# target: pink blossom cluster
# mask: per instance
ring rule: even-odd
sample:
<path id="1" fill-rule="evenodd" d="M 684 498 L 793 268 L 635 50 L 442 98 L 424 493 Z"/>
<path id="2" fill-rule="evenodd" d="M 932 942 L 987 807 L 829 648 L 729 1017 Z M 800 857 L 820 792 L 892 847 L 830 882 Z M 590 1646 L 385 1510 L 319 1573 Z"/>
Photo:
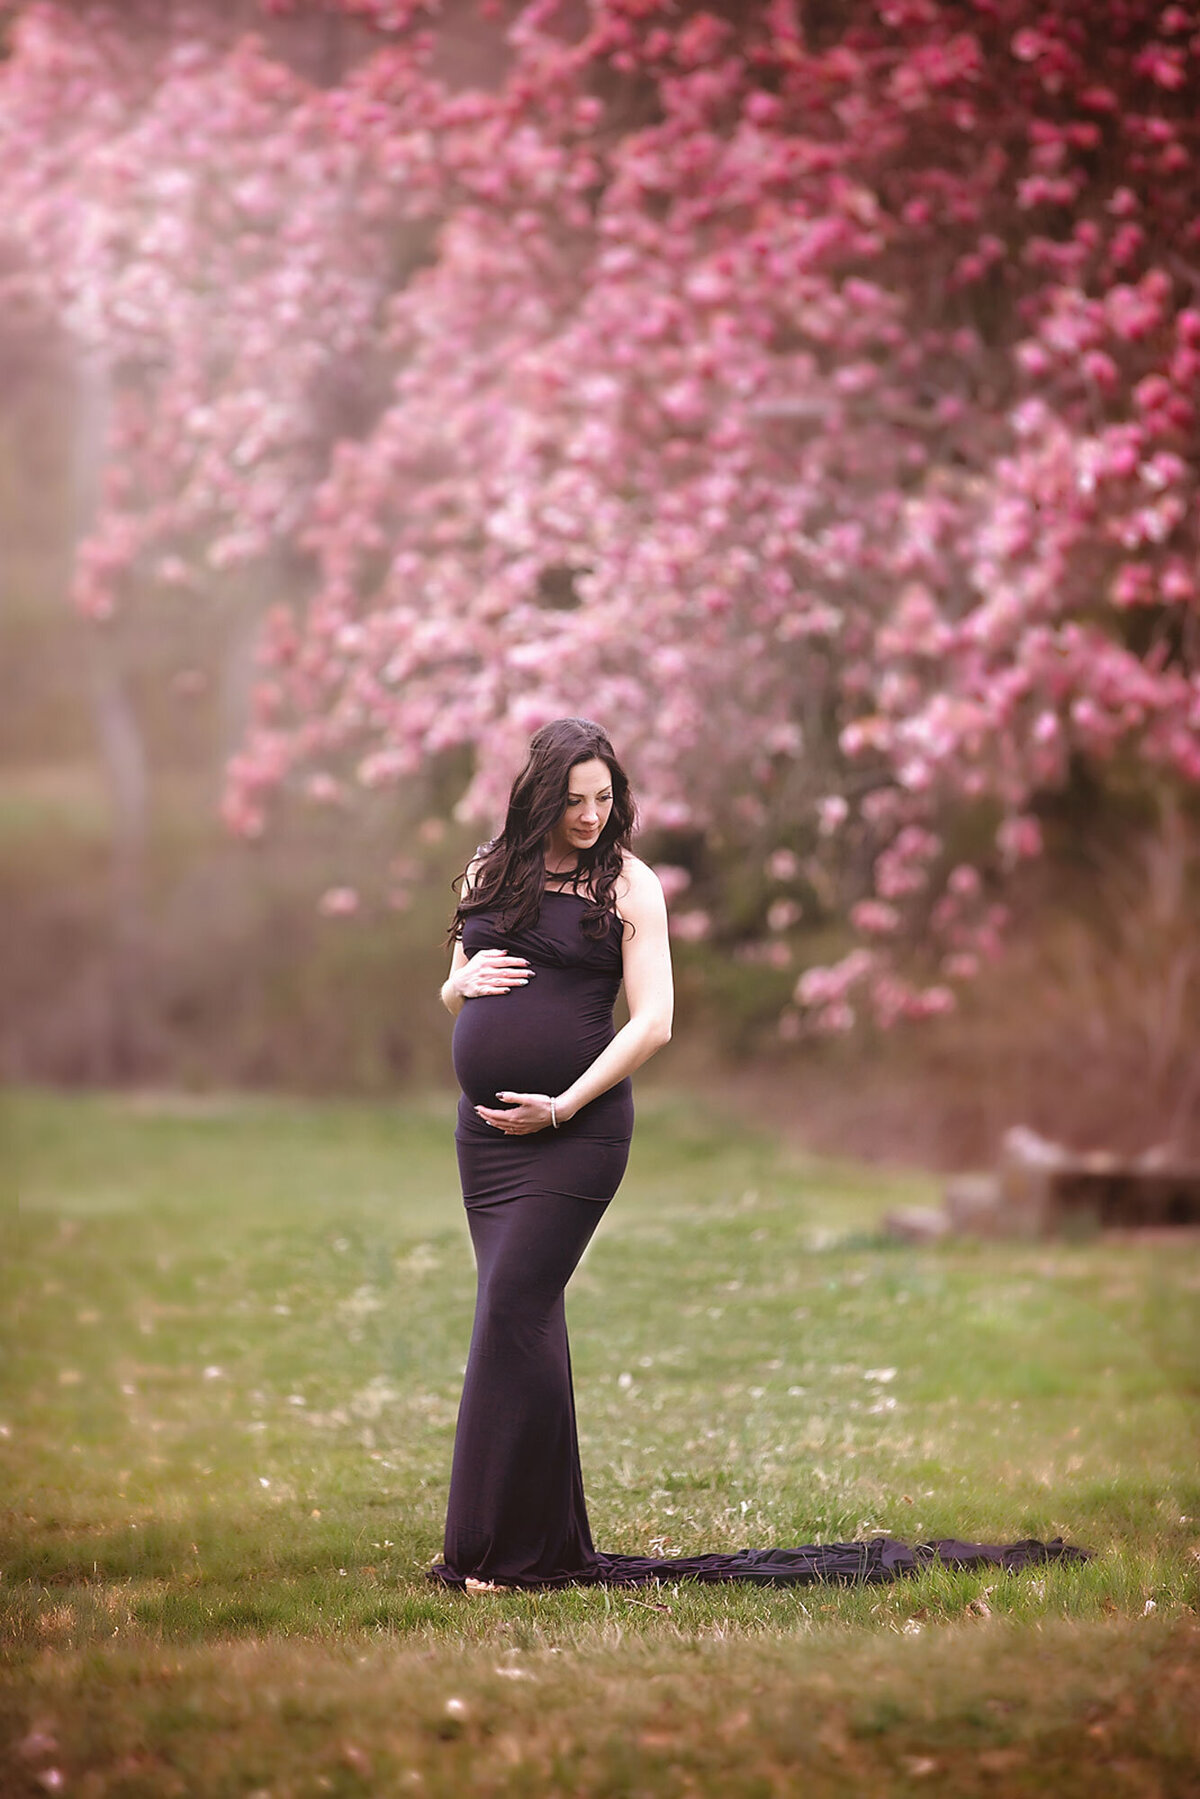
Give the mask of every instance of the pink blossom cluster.
<path id="1" fill-rule="evenodd" d="M 78 560 L 79 603 L 103 619 L 134 577 L 204 591 L 230 569 L 291 592 L 267 622 L 255 725 L 229 773 L 228 819 L 252 835 L 281 785 L 301 782 L 319 804 L 413 774 L 465 745 L 475 753 L 459 814 L 492 820 L 529 731 L 564 711 L 602 717 L 623 747 L 670 868 L 672 834 L 718 833 L 765 869 L 764 943 L 835 913 L 864 941 L 834 969 L 805 971 L 792 1015 L 847 1029 L 862 1001 L 879 1022 L 937 1013 L 1001 940 L 1003 874 L 1041 849 L 1038 804 L 1080 765 L 1139 767 L 1148 782 L 1200 781 L 1196 379 L 1200 374 L 1200 10 L 1139 0 L 848 0 L 810 36 L 792 0 L 715 11 L 658 0 L 529 1 L 507 8 L 342 0 L 369 48 L 325 87 L 182 5 L 137 43 L 104 6 L 47 4 L 19 8 L 12 55 L 0 70 L 0 138 L 29 279 L 111 372 L 110 468 L 103 508 Z M 992 849 L 966 865 L 949 848 L 967 812 L 995 820 Z M 454 72 L 454 42 L 467 29 L 495 45 L 489 80 Z M 675 930 L 699 939 L 713 922 L 689 893 Z M 937 975 L 923 984 L 900 972 L 914 940 Z"/>

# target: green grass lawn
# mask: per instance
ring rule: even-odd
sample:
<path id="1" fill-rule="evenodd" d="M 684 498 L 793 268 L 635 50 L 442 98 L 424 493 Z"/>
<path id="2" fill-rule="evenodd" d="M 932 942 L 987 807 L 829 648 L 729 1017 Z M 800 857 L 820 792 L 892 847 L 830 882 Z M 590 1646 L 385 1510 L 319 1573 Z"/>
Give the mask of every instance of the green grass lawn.
<path id="1" fill-rule="evenodd" d="M 4 1152 L 0 1793 L 10 1795 L 564 1795 L 988 1794 L 1193 1795 L 1200 1789 L 1200 1246 L 1109 1242 L 895 1247 L 877 1233 L 887 1206 L 934 1196 L 921 1178 L 802 1159 L 683 1100 L 645 1095 L 631 1171 L 572 1285 L 569 1306 L 585 1473 L 598 1546 L 669 1554 L 863 1536 L 1067 1537 L 1099 1552 L 1091 1564 L 985 1576 L 935 1570 L 887 1589 L 664 1587 L 468 1597 L 432 1587 L 474 1283 L 444 1096 L 384 1106 L 17 1093 L 0 1100 Z"/>

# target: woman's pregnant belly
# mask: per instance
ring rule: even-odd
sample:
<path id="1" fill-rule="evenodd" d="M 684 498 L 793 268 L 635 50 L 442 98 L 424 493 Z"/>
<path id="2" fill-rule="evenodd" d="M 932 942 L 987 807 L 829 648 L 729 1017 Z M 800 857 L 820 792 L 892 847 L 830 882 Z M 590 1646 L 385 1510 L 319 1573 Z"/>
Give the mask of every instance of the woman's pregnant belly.
<path id="1" fill-rule="evenodd" d="M 543 968 L 525 985 L 503 994 L 467 999 L 456 1019 L 452 1049 L 454 1069 L 461 1088 L 471 1104 L 494 1105 L 500 1090 L 560 1093 L 586 1069 L 613 1037 L 612 1008 L 616 990 L 610 978 L 580 971 Z"/>

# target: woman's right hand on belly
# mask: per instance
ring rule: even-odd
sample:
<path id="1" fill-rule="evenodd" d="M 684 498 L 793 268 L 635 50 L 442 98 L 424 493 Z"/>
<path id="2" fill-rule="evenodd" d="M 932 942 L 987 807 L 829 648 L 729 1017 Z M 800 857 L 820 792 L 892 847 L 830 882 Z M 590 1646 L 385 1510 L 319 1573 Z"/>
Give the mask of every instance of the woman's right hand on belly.
<path id="1" fill-rule="evenodd" d="M 525 959 L 498 949 L 484 949 L 475 953 L 451 976 L 451 983 L 463 999 L 506 994 L 513 987 L 525 985 L 535 972 Z"/>

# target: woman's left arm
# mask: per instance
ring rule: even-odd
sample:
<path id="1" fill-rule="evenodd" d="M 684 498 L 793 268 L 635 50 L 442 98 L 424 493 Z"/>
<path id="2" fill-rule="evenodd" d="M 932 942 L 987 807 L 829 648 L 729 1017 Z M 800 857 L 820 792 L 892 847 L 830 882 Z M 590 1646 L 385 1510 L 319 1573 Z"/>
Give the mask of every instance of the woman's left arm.
<path id="1" fill-rule="evenodd" d="M 636 858 L 628 857 L 625 869 L 626 892 L 620 898 L 621 915 L 627 926 L 622 944 L 623 976 L 630 1018 L 577 1080 L 555 1098 L 554 1113 L 560 1124 L 633 1072 L 670 1040 L 673 1014 L 673 989 L 666 907 L 661 885 L 653 870 Z M 542 1129 L 551 1123 L 547 1097 L 504 1092 L 496 1097 L 509 1103 L 508 1109 L 475 1108 L 490 1124 L 503 1120 L 506 1127 L 525 1133 Z"/>

